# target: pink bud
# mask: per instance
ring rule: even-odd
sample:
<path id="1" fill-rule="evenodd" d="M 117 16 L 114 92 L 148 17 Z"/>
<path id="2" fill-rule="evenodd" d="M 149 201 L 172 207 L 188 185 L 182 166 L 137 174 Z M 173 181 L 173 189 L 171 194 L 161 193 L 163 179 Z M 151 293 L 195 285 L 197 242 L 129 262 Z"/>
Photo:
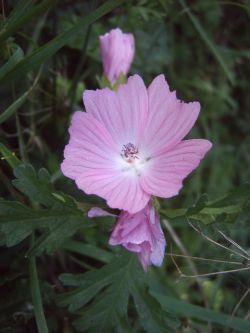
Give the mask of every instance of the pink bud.
<path id="1" fill-rule="evenodd" d="M 118 27 L 105 34 L 99 37 L 101 53 L 103 64 L 104 71 L 110 82 L 113 84 L 115 83 L 121 73 L 127 75 L 134 57 L 135 49 L 135 45 L 134 38 L 133 34 L 129 33 L 123 33 Z"/>

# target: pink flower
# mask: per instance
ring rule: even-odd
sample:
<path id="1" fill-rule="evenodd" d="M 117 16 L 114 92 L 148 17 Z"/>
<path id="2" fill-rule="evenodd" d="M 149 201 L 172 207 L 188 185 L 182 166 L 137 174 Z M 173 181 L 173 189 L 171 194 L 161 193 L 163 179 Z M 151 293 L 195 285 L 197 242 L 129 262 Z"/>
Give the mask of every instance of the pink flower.
<path id="1" fill-rule="evenodd" d="M 139 259 L 145 271 L 147 271 L 147 266 L 151 263 L 156 266 L 161 266 L 164 258 L 165 249 L 166 243 L 164 235 L 160 225 L 159 215 L 156 212 L 152 205 L 150 203 L 144 208 L 135 214 L 131 214 L 124 211 L 119 215 L 118 221 L 114 228 L 109 241 L 109 245 L 122 245 L 128 250 L 137 253 Z"/>
<path id="2" fill-rule="evenodd" d="M 159 216 L 150 202 L 140 211 L 135 214 L 131 214 L 127 212 L 123 211 L 119 214 L 118 220 L 112 232 L 109 242 L 110 245 L 122 245 L 128 250 L 136 253 L 145 271 L 147 271 L 147 268 L 151 263 L 156 266 L 161 266 L 164 258 L 165 249 L 166 243 L 164 235 L 160 225 Z M 88 212 L 88 217 L 101 216 L 110 216 L 111 214 L 95 207 Z"/>
<path id="3" fill-rule="evenodd" d="M 184 178 L 198 166 L 201 160 L 212 145 L 209 141 L 201 139 L 183 140 L 193 126 L 199 114 L 200 106 L 199 102 L 185 103 L 178 100 L 175 93 L 170 91 L 163 75 L 156 77 L 147 90 L 142 80 L 137 74 L 129 78 L 127 84 L 121 85 L 116 92 L 107 88 L 94 91 L 88 90 L 84 91 L 84 102 L 87 112 L 76 112 L 73 116 L 71 125 L 69 129 L 70 140 L 64 151 L 64 160 L 61 166 L 62 171 L 65 175 L 74 180 L 79 188 L 89 194 L 99 195 L 105 199 L 110 207 L 128 211 L 131 215 L 140 211 L 148 204 L 151 195 L 167 198 L 177 195 L 182 187 Z"/>
<path id="4" fill-rule="evenodd" d="M 123 33 L 118 27 L 105 34 L 99 37 L 101 53 L 103 63 L 104 71 L 110 82 L 113 84 L 115 83 L 121 73 L 127 75 L 134 57 L 135 49 L 135 45 L 134 38 L 133 34 L 129 33 Z"/>

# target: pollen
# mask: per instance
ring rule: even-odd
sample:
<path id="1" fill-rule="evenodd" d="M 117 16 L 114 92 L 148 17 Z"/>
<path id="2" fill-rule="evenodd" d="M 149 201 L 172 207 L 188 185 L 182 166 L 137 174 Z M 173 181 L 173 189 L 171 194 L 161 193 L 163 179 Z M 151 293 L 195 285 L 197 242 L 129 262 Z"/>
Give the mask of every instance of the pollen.
<path id="1" fill-rule="evenodd" d="M 131 143 L 128 143 L 122 146 L 121 155 L 128 163 L 131 163 L 135 161 L 135 159 L 139 159 L 138 155 L 139 153 L 138 149 L 135 145 Z"/>

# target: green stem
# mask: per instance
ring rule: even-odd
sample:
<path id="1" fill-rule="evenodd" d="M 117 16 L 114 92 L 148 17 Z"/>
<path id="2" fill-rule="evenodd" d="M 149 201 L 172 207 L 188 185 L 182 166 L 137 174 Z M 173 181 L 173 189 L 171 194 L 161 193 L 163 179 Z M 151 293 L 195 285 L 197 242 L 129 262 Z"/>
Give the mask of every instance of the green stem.
<path id="1" fill-rule="evenodd" d="M 39 333 L 49 333 L 43 309 L 43 307 L 40 289 L 37 270 L 36 264 L 36 260 L 35 256 L 31 256 L 29 260 L 30 280 L 30 284 L 32 300 L 34 308 L 35 317 L 38 330 Z M 31 247 L 33 246 L 34 242 L 34 234 L 32 234 L 31 239 Z"/>

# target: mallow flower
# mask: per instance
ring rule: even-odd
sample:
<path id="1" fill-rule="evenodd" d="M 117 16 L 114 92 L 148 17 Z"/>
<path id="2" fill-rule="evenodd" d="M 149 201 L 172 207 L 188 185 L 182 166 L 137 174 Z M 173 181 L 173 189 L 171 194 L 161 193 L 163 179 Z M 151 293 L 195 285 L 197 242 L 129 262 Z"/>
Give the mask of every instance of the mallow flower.
<path id="1" fill-rule="evenodd" d="M 123 210 L 118 217 L 117 222 L 112 232 L 109 240 L 109 244 L 114 246 L 117 245 L 121 245 L 131 252 L 135 252 L 145 271 L 147 271 L 148 266 L 152 264 L 156 266 L 161 266 L 164 258 L 165 249 L 166 243 L 164 235 L 160 225 L 160 220 L 158 215 L 150 201 L 142 210 L 134 214 L 131 214 Z M 88 217 L 103 216 L 115 216 L 99 208 L 95 207 L 88 212 Z"/>
<path id="2" fill-rule="evenodd" d="M 132 33 L 123 33 L 118 27 L 105 34 L 99 37 L 100 47 L 102 60 L 103 64 L 104 72 L 111 83 L 114 84 L 118 78 L 121 73 L 126 76 L 129 70 L 134 57 L 135 49 L 135 44 L 134 37 Z"/>
<path id="3" fill-rule="evenodd" d="M 142 79 L 137 74 L 128 78 L 127 83 L 120 85 L 117 91 L 113 91 L 108 88 L 97 90 L 85 90 L 83 97 L 86 112 L 78 111 L 73 115 L 71 125 L 69 129 L 70 139 L 64 150 L 64 160 L 61 166 L 62 172 L 68 177 L 74 180 L 79 188 L 88 194 L 97 195 L 105 199 L 109 207 L 127 211 L 132 215 L 144 209 L 152 196 L 169 198 L 178 194 L 183 185 L 183 181 L 199 164 L 201 160 L 212 145 L 208 140 L 200 139 L 193 139 L 183 140 L 193 126 L 199 114 L 200 106 L 199 102 L 184 103 L 177 99 L 175 92 L 171 92 L 163 75 L 157 76 L 147 89 Z"/>

